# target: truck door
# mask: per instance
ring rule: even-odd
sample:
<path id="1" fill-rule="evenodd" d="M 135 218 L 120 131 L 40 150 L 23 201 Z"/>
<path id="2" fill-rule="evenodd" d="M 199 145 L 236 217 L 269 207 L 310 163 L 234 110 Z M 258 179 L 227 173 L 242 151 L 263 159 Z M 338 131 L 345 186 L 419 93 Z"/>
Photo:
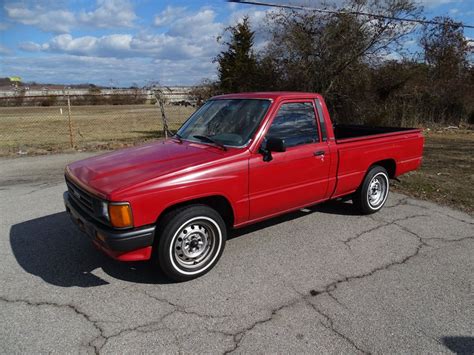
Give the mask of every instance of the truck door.
<path id="1" fill-rule="evenodd" d="M 312 100 L 301 100 L 297 101 L 286 101 L 281 103 L 264 138 L 274 137 L 284 139 L 286 147 L 286 152 L 272 152 L 273 159 L 268 162 L 263 161 L 262 154 L 253 154 L 249 161 L 249 196 L 250 220 L 262 218 L 295 208 L 307 206 L 317 202 L 325 198 L 328 185 L 328 178 L 330 163 L 330 157 L 327 143 L 321 139 L 318 121 L 316 117 L 314 104 Z"/>

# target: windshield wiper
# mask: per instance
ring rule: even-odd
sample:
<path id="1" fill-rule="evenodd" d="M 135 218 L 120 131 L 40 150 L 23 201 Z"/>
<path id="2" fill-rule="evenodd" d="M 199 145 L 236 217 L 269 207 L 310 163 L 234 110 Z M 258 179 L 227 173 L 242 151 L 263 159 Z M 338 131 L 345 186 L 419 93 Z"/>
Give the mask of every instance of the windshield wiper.
<path id="1" fill-rule="evenodd" d="M 223 150 L 226 151 L 227 149 L 223 144 L 209 137 L 201 135 L 193 135 L 193 137 L 205 142 L 213 144 Z"/>
<path id="2" fill-rule="evenodd" d="M 183 141 L 181 136 L 177 133 L 176 133 L 171 137 L 177 139 L 179 142 L 180 143 L 184 142 Z"/>

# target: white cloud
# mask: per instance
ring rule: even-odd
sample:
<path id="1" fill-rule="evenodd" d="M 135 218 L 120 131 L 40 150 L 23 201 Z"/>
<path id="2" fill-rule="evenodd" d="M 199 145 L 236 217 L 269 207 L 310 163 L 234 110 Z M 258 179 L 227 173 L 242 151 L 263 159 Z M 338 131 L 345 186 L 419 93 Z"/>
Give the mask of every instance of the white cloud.
<path id="1" fill-rule="evenodd" d="M 170 27 L 168 32 L 170 36 L 193 37 L 208 36 L 216 37 L 223 28 L 223 24 L 214 21 L 216 15 L 214 11 L 210 9 L 203 9 L 193 14 L 188 14 L 190 15 L 180 17 L 170 24 Z"/>
<path id="2" fill-rule="evenodd" d="M 231 12 L 228 18 L 225 22 L 216 21 L 216 13 L 213 9 L 204 7 L 196 12 L 191 12 L 185 8 L 168 6 L 166 9 L 157 15 L 154 20 L 154 24 L 159 27 L 167 26 L 166 36 L 179 39 L 183 47 L 181 52 L 185 55 L 191 55 L 191 52 L 204 53 L 212 53 L 214 57 L 218 53 L 219 47 L 216 43 L 217 37 L 223 34 L 226 27 L 230 26 L 242 21 L 245 16 L 249 17 L 252 28 L 256 33 L 255 38 L 255 46 L 258 50 L 263 47 L 267 40 L 264 35 L 264 31 L 260 30 L 267 14 L 273 10 L 260 10 L 255 7 L 247 7 Z M 165 39 L 161 38 L 148 38 L 146 39 L 157 46 Z M 167 42 L 170 46 L 179 45 L 168 38 Z M 236 6 L 232 6 L 233 10 L 238 8 Z"/>
<path id="3" fill-rule="evenodd" d="M 275 10 L 258 10 L 254 8 L 249 9 L 243 9 L 236 11 L 232 12 L 230 16 L 230 24 L 234 24 L 243 21 L 244 17 L 248 17 L 248 18 L 253 29 L 258 30 L 263 24 L 267 15 L 267 14 L 275 12 Z"/>
<path id="4" fill-rule="evenodd" d="M 62 84 L 81 83 L 87 82 L 99 84 L 107 84 L 112 77 L 118 85 L 128 86 L 134 83 L 142 86 L 151 81 L 156 81 L 166 85 L 191 85 L 199 82 L 205 78 L 213 78 L 215 74 L 215 63 L 190 60 L 181 61 L 169 60 L 150 60 L 143 58 L 105 58 L 67 55 L 54 55 L 54 56 L 31 58 L 33 57 L 0 57 L 0 76 L 19 75 L 26 81 L 51 82 Z"/>
<path id="5" fill-rule="evenodd" d="M 86 36 L 74 38 L 69 34 L 63 34 L 54 37 L 48 42 L 40 45 L 31 43 L 23 47 L 24 50 L 28 50 L 28 46 L 34 50 L 40 49 L 39 50 L 83 56 L 112 57 L 119 56 L 117 57 L 133 56 L 133 53 L 129 53 L 132 36 L 127 34 L 126 35 L 116 34 L 99 37 L 90 36 Z"/>
<path id="6" fill-rule="evenodd" d="M 61 33 L 68 33 L 74 28 L 80 26 L 87 26 L 99 28 L 107 28 L 132 27 L 137 17 L 129 0 L 97 0 L 97 7 L 94 11 L 75 13 L 68 10 L 57 8 L 46 2 L 27 5 L 21 2 L 17 3 L 9 3 L 4 6 L 8 18 L 21 24 L 34 26 L 46 32 Z"/>
<path id="7" fill-rule="evenodd" d="M 24 4 L 19 3 L 17 4 L 9 4 L 5 5 L 5 10 L 7 15 L 10 19 L 23 24 L 35 26 L 44 31 L 59 33 L 69 32 L 76 22 L 74 14 L 72 12 L 65 10 L 49 10 L 38 5 L 31 9 L 27 8 Z"/>
<path id="8" fill-rule="evenodd" d="M 27 42 L 23 42 L 19 44 L 19 48 L 25 51 L 32 52 L 38 52 L 47 48 L 41 48 L 43 47 L 39 44 L 29 41 Z"/>
<path id="9" fill-rule="evenodd" d="M 467 44 L 471 51 L 474 51 L 474 38 L 466 37 Z M 473 52 L 472 54 L 474 54 Z"/>
<path id="10" fill-rule="evenodd" d="M 380 56 L 379 59 L 383 61 L 400 61 L 403 59 L 402 55 L 396 52 L 391 52 Z"/>
<path id="11" fill-rule="evenodd" d="M 178 60 L 194 58 L 210 58 L 215 52 L 217 48 L 217 44 L 215 40 L 210 42 L 202 41 L 195 42 L 189 38 L 171 36 L 166 34 L 142 34 L 133 38 L 131 44 L 131 49 L 136 53 L 147 54 L 156 58 Z"/>
<path id="12" fill-rule="evenodd" d="M 197 41 L 190 38 L 171 36 L 167 34 L 148 34 L 142 33 L 135 36 L 128 34 L 115 34 L 98 37 L 90 36 L 77 37 L 75 38 L 69 34 L 63 34 L 53 37 L 50 41 L 41 44 L 32 42 L 21 43 L 20 48 L 23 50 L 33 52 L 41 51 L 83 56 L 108 57 L 124 58 L 129 57 L 149 57 L 159 59 L 163 59 L 182 60 L 194 58 L 205 58 L 210 61 L 212 56 L 216 54 L 218 45 L 215 40 L 207 41 L 205 37 L 201 41 Z"/>
<path id="13" fill-rule="evenodd" d="M 226 20 L 218 20 L 214 9 L 206 7 L 193 11 L 180 7 L 168 7 L 153 19 L 154 28 L 140 28 L 136 32 L 86 36 L 69 34 L 67 30 L 73 27 L 88 24 L 95 27 L 113 26 L 111 18 L 118 15 L 107 16 L 106 8 L 112 4 L 112 0 L 103 0 L 98 2 L 97 9 L 73 13 L 74 19 L 68 27 L 64 24 L 55 24 L 57 34 L 50 39 L 43 42 L 35 42 L 27 41 L 19 44 L 20 50 L 46 54 L 22 57 L 16 56 L 0 58 L 0 70 L 22 76 L 27 80 L 68 83 L 87 82 L 103 84 L 113 78 L 121 85 L 128 85 L 134 82 L 143 83 L 152 79 L 165 84 L 194 84 L 205 78 L 214 78 L 216 74 L 216 64 L 212 61 L 222 48 L 215 38 L 223 33 L 225 27 L 234 24 L 248 14 L 253 28 L 257 30 L 263 21 L 268 10 L 250 7 L 230 13 Z M 38 22 L 33 15 L 39 7 L 22 8 L 19 4 L 16 8 L 23 10 L 16 13 L 15 21 L 29 21 L 36 27 L 53 28 L 46 21 Z M 132 26 L 136 17 L 131 7 L 127 7 L 129 3 L 121 0 L 114 4 L 123 5 L 125 10 L 132 10 L 128 15 L 115 22 L 121 26 Z M 256 46 L 265 44 L 256 32 Z M 49 9 L 44 14 L 61 10 Z"/>
<path id="14" fill-rule="evenodd" d="M 217 36 L 221 34 L 226 25 L 216 20 L 216 13 L 211 9 L 203 8 L 193 13 L 187 13 L 185 9 L 168 7 L 163 11 L 164 15 L 159 17 L 158 23 L 166 23 L 168 26 L 165 33 L 154 33 L 150 31 L 142 31 L 137 34 L 115 34 L 100 36 L 90 36 L 74 37 L 67 33 L 58 35 L 44 43 L 25 42 L 20 45 L 21 50 L 34 52 L 38 51 L 69 54 L 69 55 L 122 58 L 145 57 L 162 60 L 183 60 L 200 58 L 209 61 L 219 52 L 219 45 L 216 40 Z"/>
<path id="15" fill-rule="evenodd" d="M 184 14 L 186 9 L 185 7 L 179 7 L 167 6 L 166 9 L 161 12 L 155 16 L 154 21 L 155 26 L 164 26 L 168 25 L 177 20 L 180 16 Z"/>
<path id="16" fill-rule="evenodd" d="M 78 17 L 80 23 L 87 25 L 91 25 L 95 27 L 103 28 L 126 27 L 132 27 L 137 17 L 130 2 L 126 0 L 98 0 L 98 7 L 94 11 L 88 12 L 81 12 Z"/>

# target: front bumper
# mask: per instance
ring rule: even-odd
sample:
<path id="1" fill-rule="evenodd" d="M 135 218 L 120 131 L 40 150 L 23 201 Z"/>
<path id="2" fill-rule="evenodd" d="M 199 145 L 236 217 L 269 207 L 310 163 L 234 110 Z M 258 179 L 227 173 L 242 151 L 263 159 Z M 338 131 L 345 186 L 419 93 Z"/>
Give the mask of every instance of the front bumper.
<path id="1" fill-rule="evenodd" d="M 63 196 L 66 210 L 75 224 L 79 227 L 79 229 L 87 235 L 97 247 L 111 257 L 118 260 L 125 261 L 130 261 L 147 260 L 151 258 L 152 247 L 154 238 L 155 227 L 153 226 L 123 230 L 112 229 L 101 225 L 81 209 L 71 198 L 66 191 Z"/>

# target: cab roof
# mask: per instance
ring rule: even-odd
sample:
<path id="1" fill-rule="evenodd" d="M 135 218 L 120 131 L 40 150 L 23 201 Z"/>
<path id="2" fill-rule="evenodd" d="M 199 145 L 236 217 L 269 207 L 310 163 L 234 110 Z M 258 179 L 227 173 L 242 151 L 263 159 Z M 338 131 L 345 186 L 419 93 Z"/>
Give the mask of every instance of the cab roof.
<path id="1" fill-rule="evenodd" d="M 315 93 L 302 92 L 282 91 L 276 91 L 274 92 L 253 92 L 237 93 L 221 95 L 212 97 L 211 99 L 269 99 L 273 100 L 286 99 L 305 99 L 320 98 L 322 95 Z"/>

